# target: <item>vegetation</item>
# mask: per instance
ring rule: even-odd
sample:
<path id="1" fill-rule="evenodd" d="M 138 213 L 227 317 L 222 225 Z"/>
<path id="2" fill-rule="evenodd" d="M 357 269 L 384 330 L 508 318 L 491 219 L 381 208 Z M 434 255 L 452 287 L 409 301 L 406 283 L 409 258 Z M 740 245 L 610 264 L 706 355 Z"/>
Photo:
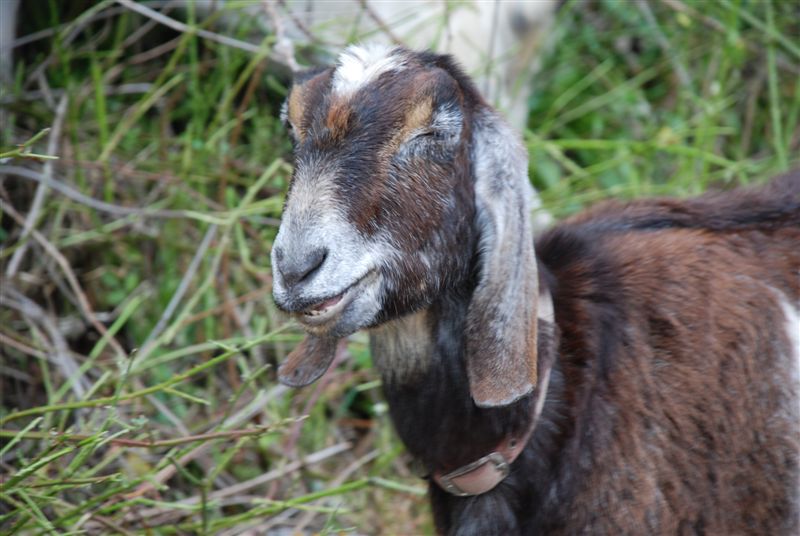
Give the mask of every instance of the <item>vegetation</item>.
<path id="1" fill-rule="evenodd" d="M 416 479 L 390 425 L 363 334 L 355 335 L 336 357 L 340 365 L 312 387 L 293 392 L 276 383 L 275 367 L 302 335 L 272 304 L 269 254 L 291 169 L 290 144 L 277 116 L 289 79 L 271 53 L 276 37 L 264 34 L 249 2 L 228 2 L 222 11 L 196 10 L 192 3 L 161 11 L 184 26 L 170 28 L 123 2 L 62 2 L 51 0 L 22 5 L 12 84 L 0 93 L 0 388 L 0 530 L 9 534 L 237 534 L 289 527 L 296 531 L 431 534 L 423 481 Z M 798 164 L 800 142 L 800 14 L 794 1 L 607 0 L 594 2 L 569 1 L 561 8 L 535 84 L 526 139 L 531 155 L 531 176 L 549 211 L 561 218 L 599 199 L 657 194 L 690 195 L 705 189 L 762 180 Z"/>

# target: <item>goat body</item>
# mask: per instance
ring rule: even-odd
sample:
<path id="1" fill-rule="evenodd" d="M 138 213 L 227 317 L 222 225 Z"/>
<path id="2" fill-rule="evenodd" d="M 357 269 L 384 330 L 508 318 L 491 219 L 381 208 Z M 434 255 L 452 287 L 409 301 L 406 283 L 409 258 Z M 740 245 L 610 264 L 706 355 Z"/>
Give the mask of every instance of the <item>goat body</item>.
<path id="1" fill-rule="evenodd" d="M 709 196 L 691 201 L 647 201 L 605 204 L 546 233 L 536 244 L 541 288 L 552 295 L 557 335 L 539 350 L 557 352 L 543 413 L 529 445 L 502 486 L 483 496 L 463 499 L 431 486 L 437 524 L 442 531 L 463 534 L 798 534 L 798 465 L 800 412 L 798 386 L 800 339 L 800 174 L 774 182 L 768 189 Z M 532 410 L 526 398 L 509 408 L 480 409 L 472 403 L 461 355 L 465 301 L 454 307 L 449 296 L 433 307 L 424 328 L 392 336 L 446 342 L 432 345 L 426 373 L 406 383 L 386 382 L 386 396 L 399 433 L 413 455 L 435 467 L 457 467 L 487 452 Z M 380 339 L 396 328 L 387 326 L 376 333 L 375 360 L 382 363 Z"/>
<path id="2" fill-rule="evenodd" d="M 309 384 L 328 368 L 338 337 L 369 327 L 373 355 L 397 431 L 410 452 L 432 474 L 447 472 L 486 456 L 508 437 L 536 425 L 505 480 L 483 494 L 467 497 L 454 496 L 432 481 L 430 491 L 437 529 L 447 534 L 798 534 L 800 526 L 800 174 L 785 175 L 767 185 L 680 201 L 664 199 L 602 204 L 545 232 L 533 246 L 528 210 L 526 157 L 518 141 L 449 58 L 397 49 L 380 53 L 353 52 L 336 67 L 299 79 L 288 100 L 287 119 L 295 135 L 297 164 L 282 225 L 273 252 L 276 303 L 299 318 L 311 335 L 281 369 L 281 380 L 293 385 Z"/>

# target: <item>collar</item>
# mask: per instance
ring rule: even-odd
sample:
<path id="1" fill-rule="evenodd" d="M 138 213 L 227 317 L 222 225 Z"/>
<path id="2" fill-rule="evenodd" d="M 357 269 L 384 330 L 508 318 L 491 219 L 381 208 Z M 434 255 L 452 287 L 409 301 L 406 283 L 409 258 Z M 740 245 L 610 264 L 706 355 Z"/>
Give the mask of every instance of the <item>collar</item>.
<path id="1" fill-rule="evenodd" d="M 537 386 L 538 391 L 534 406 L 534 412 L 527 427 L 520 433 L 507 436 L 489 454 L 445 474 L 441 471 L 436 471 L 431 475 L 434 481 L 444 490 L 453 495 L 460 496 L 471 496 L 483 494 L 494 488 L 509 475 L 511 466 L 524 449 L 531 437 L 541 414 L 544 404 L 553 362 L 548 362 L 541 376 Z M 545 291 L 539 296 L 538 315 L 543 324 L 553 326 L 553 308 L 551 296 Z"/>

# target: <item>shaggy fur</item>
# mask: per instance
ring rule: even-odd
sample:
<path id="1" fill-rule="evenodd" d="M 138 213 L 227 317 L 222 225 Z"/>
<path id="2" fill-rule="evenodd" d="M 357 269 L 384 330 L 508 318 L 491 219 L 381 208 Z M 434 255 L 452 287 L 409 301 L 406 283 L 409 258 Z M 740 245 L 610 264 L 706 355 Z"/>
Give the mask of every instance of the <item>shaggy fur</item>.
<path id="1" fill-rule="evenodd" d="M 763 188 L 684 201 L 667 200 L 604 204 L 555 228 L 536 242 L 543 284 L 552 294 L 558 331 L 555 381 L 551 381 L 542 421 L 510 477 L 498 488 L 480 497 L 461 499 L 432 486 L 434 510 L 440 531 L 453 534 L 798 534 L 800 433 L 797 348 L 792 348 L 782 303 L 800 304 L 800 175 L 794 173 Z M 476 442 L 475 436 L 492 436 L 471 422 L 471 402 L 466 392 L 441 393 L 441 384 L 460 385 L 458 356 L 444 351 L 433 360 L 436 369 L 410 387 L 387 387 L 387 396 L 402 437 L 420 459 L 456 459 L 446 445 L 476 445 L 460 459 L 474 459 L 493 444 Z M 512 408 L 482 418 L 495 423 L 514 418 Z"/>
<path id="2" fill-rule="evenodd" d="M 396 430 L 409 451 L 430 473 L 442 474 L 479 459 L 538 418 L 531 438 L 504 481 L 483 495 L 456 498 L 431 481 L 430 494 L 438 531 L 451 535 L 628 534 L 790 535 L 800 533 L 800 313 L 800 173 L 789 174 L 763 186 L 685 200 L 662 199 L 600 205 L 555 227 L 532 244 L 526 158 L 519 140 L 485 103 L 469 80 L 448 57 L 396 49 L 370 55 L 382 67 L 352 94 L 335 92 L 336 68 L 302 76 L 290 94 L 286 117 L 296 141 L 296 171 L 288 197 L 285 218 L 273 251 L 277 304 L 305 325 L 311 334 L 280 371 L 282 381 L 297 386 L 312 382 L 328 368 L 338 338 L 366 327 Z M 545 394 L 542 415 L 535 416 L 535 399 Z"/>

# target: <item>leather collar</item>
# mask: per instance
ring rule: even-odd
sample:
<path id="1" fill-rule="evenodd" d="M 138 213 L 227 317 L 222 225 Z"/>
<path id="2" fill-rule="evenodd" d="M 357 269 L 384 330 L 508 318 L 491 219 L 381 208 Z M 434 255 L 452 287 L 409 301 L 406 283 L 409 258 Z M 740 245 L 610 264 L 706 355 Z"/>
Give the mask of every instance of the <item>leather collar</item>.
<path id="1" fill-rule="evenodd" d="M 537 395 L 532 416 L 529 425 L 520 433 L 508 436 L 489 453 L 476 460 L 447 473 L 436 471 L 431 475 L 434 481 L 444 490 L 456 496 L 471 496 L 483 494 L 494 488 L 509 475 L 511 466 L 524 449 L 531 437 L 542 412 L 549 382 L 552 365 L 551 356 L 547 356 L 546 363 L 537 386 Z M 540 293 L 538 315 L 545 325 L 554 326 L 554 319 L 552 301 L 548 292 Z"/>
<path id="2" fill-rule="evenodd" d="M 535 412 L 528 426 L 522 433 L 508 436 L 488 454 L 474 461 L 445 474 L 441 471 L 435 471 L 432 475 L 433 480 L 444 490 L 456 496 L 470 496 L 483 494 L 494 488 L 508 476 L 512 464 L 522 452 L 532 435 L 543 405 L 549 380 L 550 368 L 543 373 L 543 380 L 536 399 Z"/>

